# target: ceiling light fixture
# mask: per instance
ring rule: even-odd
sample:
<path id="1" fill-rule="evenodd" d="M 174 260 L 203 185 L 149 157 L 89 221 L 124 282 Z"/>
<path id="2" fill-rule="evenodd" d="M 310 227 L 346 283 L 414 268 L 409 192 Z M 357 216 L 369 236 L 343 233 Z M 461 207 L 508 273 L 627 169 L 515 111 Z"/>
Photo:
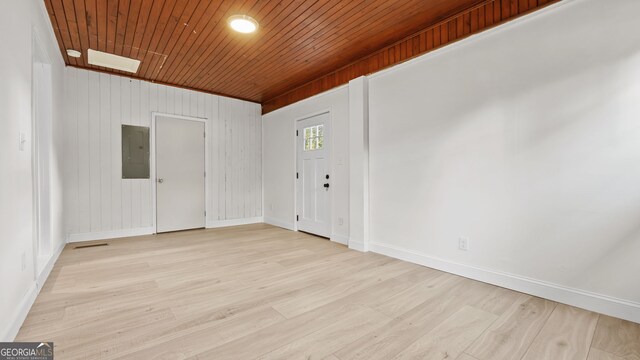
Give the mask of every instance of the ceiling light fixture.
<path id="1" fill-rule="evenodd" d="M 248 16 L 244 15 L 235 15 L 228 18 L 228 22 L 230 27 L 234 30 L 241 33 L 251 33 L 256 32 L 259 26 L 258 22 L 254 19 Z"/>
<path id="2" fill-rule="evenodd" d="M 91 65 L 100 66 L 123 71 L 133 73 L 137 73 L 138 69 L 140 65 L 140 60 L 125 57 L 99 51 L 91 49 L 88 49 L 88 63 Z"/>
<path id="3" fill-rule="evenodd" d="M 82 55 L 80 51 L 75 50 L 71 49 L 67 49 L 66 51 L 67 55 L 74 58 L 78 58 Z"/>

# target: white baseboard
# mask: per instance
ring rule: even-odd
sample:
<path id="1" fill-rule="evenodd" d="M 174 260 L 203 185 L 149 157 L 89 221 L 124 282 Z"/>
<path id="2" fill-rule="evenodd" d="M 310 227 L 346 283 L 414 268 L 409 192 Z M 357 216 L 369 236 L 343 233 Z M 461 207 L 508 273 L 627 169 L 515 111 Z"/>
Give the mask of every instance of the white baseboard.
<path id="1" fill-rule="evenodd" d="M 253 218 L 246 218 L 226 220 L 221 220 L 208 222 L 206 228 L 214 228 L 234 226 L 253 224 L 260 223 L 264 222 L 262 217 L 255 217 Z"/>
<path id="2" fill-rule="evenodd" d="M 278 219 L 267 217 L 265 217 L 264 220 L 265 223 L 279 227 L 293 231 L 295 231 L 294 224 L 292 223 L 285 222 Z"/>
<path id="3" fill-rule="evenodd" d="M 67 243 L 61 243 L 55 251 L 44 267 L 40 272 L 37 278 L 38 293 L 40 292 L 51 272 L 57 260 L 64 249 Z"/>
<path id="4" fill-rule="evenodd" d="M 506 288 L 558 302 L 634 322 L 640 323 L 640 304 L 582 290 L 568 287 L 512 274 L 471 266 L 433 257 L 428 255 L 390 245 L 377 243 L 370 243 L 370 250 L 374 252 L 443 271 L 476 280 Z"/>
<path id="5" fill-rule="evenodd" d="M 4 333 L 0 337 L 0 342 L 11 342 L 15 340 L 15 338 L 28 314 L 29 311 L 36 298 L 38 293 L 38 289 L 37 285 L 34 281 L 23 298 L 18 307 L 14 313 L 14 317 L 7 322 L 8 325 L 6 329 L 3 329 Z"/>
<path id="6" fill-rule="evenodd" d="M 348 247 L 351 249 L 362 252 L 366 252 L 365 247 L 363 242 L 352 240 L 354 239 L 349 239 L 348 242 Z"/>
<path id="7" fill-rule="evenodd" d="M 13 319 L 6 324 L 9 324 L 8 328 L 3 330 L 5 332 L 0 335 L 0 341 L 5 342 L 10 342 L 14 341 L 31 308 L 44 284 L 50 274 L 53 267 L 63 250 L 66 244 L 63 242 L 55 250 L 50 258 L 37 278 L 37 281 L 33 282 L 29 289 L 20 303 Z"/>
<path id="8" fill-rule="evenodd" d="M 332 234 L 330 240 L 344 245 L 348 245 L 349 243 L 349 237 L 344 235 L 334 234 Z"/>
<path id="9" fill-rule="evenodd" d="M 98 232 L 71 234 L 69 236 L 69 243 L 120 238 L 155 234 L 155 227 L 143 227 L 145 228 L 124 229 Z M 207 222 L 206 228 L 213 228 L 252 224 L 264 222 L 262 217 L 256 217 L 254 218 L 248 218 L 214 221 Z"/>
<path id="10" fill-rule="evenodd" d="M 81 242 L 85 241 L 104 240 L 109 239 L 129 237 L 145 235 L 149 235 L 155 233 L 155 227 L 147 227 L 143 228 L 125 229 L 107 231 L 86 233 L 72 234 L 69 235 L 69 243 Z"/>

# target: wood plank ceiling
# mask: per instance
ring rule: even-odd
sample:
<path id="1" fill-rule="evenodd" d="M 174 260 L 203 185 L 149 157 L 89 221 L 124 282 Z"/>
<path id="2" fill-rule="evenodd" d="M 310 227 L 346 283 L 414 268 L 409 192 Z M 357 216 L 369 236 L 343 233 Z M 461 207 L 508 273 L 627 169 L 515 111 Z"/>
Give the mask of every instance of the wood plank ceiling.
<path id="1" fill-rule="evenodd" d="M 86 53 L 89 48 L 141 60 L 140 70 L 133 77 L 166 84 L 263 103 L 270 103 L 269 110 L 286 105 L 292 91 L 394 44 L 419 31 L 495 1 L 475 0 L 241 0 L 44 0 L 66 65 L 131 76 L 131 74 L 88 65 Z M 250 15 L 260 23 L 259 32 L 247 35 L 233 32 L 227 25 L 227 17 L 236 14 Z M 553 1 L 543 0 L 501 0 L 508 6 L 525 2 L 527 11 Z M 65 49 L 80 50 L 84 55 L 78 59 L 68 57 Z"/>

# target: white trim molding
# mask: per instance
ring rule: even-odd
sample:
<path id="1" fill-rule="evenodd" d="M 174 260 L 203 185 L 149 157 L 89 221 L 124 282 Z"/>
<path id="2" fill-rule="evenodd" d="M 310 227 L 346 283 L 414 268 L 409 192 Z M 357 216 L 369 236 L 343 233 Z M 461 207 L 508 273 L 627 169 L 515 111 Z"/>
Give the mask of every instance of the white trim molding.
<path id="1" fill-rule="evenodd" d="M 38 294 L 38 286 L 34 281 L 20 303 L 16 311 L 14 312 L 15 316 L 11 320 L 7 322 L 7 327 L 4 331 L 4 333 L 0 335 L 0 341 L 5 342 L 10 342 L 14 340 L 18 333 L 23 323 L 26 318 L 31 307 L 35 301 Z"/>
<path id="2" fill-rule="evenodd" d="M 0 341 L 9 342 L 14 341 L 31 308 L 35 301 L 40 291 L 43 287 L 50 274 L 52 269 L 67 244 L 63 242 L 57 248 L 47 262 L 45 266 L 25 295 L 20 303 L 13 319 L 7 322 L 8 326 L 0 336 Z"/>
<path id="3" fill-rule="evenodd" d="M 150 235 L 155 233 L 155 226 L 153 227 L 149 227 L 130 229 L 114 230 L 110 231 L 96 232 L 87 233 L 71 234 L 69 236 L 69 243 L 81 242 L 85 241 L 104 240 L 118 238 L 132 237 L 137 236 L 146 235 Z"/>
<path id="4" fill-rule="evenodd" d="M 253 218 L 245 218 L 225 220 L 220 220 L 207 222 L 207 228 L 215 228 L 235 226 L 253 224 L 259 223 L 263 223 L 263 217 L 255 217 Z"/>
<path id="5" fill-rule="evenodd" d="M 64 249 L 66 245 L 66 242 L 62 242 L 54 252 L 45 265 L 38 276 L 37 275 L 38 293 L 42 289 L 54 266 L 57 260 Z"/>
<path id="6" fill-rule="evenodd" d="M 369 250 L 370 234 L 370 221 L 369 216 L 370 212 L 369 173 L 369 91 L 368 78 L 363 76 L 349 81 L 349 201 L 349 220 L 350 248 L 353 241 L 355 248 L 365 252 Z"/>
<path id="7" fill-rule="evenodd" d="M 282 228 L 293 231 L 296 231 L 294 224 L 294 223 L 285 222 L 278 219 L 273 218 L 269 217 L 264 217 L 264 223 Z"/>
<path id="8" fill-rule="evenodd" d="M 348 246 L 349 242 L 349 237 L 344 235 L 336 234 L 332 234 L 330 240 L 337 243 L 343 244 Z"/>
<path id="9" fill-rule="evenodd" d="M 565 304 L 638 323 L 640 323 L 640 303 L 632 302 L 551 283 L 521 276 L 479 267 L 462 264 L 434 257 L 414 251 L 390 245 L 379 243 L 370 243 L 370 250 L 377 253 L 468 278 L 532 295 Z M 354 248 L 350 242 L 350 248 Z"/>
<path id="10" fill-rule="evenodd" d="M 349 239 L 348 244 L 349 249 L 355 250 L 361 252 L 366 252 L 370 250 L 371 249 L 365 249 L 365 245 L 363 242 L 352 239 Z"/>

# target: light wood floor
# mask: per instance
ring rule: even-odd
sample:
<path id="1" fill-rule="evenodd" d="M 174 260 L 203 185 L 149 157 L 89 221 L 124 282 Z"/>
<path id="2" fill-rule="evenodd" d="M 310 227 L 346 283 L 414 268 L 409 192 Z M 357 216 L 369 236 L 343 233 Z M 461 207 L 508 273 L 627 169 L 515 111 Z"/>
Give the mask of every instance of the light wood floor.
<path id="1" fill-rule="evenodd" d="M 334 359 L 442 359 L 475 360 L 502 359 L 550 360 L 571 359 L 605 360 L 640 359 L 640 325 L 597 314 L 371 253 L 363 254 L 326 240 L 265 225 L 249 226 L 168 234 L 110 241 L 109 246 L 79 249 L 67 245 L 17 337 L 18 341 L 55 341 L 56 359 Z"/>

